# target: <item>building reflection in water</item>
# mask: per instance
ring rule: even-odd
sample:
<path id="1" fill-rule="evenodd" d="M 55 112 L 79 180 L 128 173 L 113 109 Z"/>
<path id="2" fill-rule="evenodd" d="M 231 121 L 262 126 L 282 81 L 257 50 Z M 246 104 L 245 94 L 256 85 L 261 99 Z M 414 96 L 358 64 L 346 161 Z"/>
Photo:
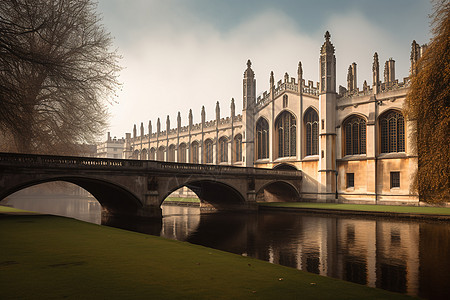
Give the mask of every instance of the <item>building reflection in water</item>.
<path id="1" fill-rule="evenodd" d="M 313 215 L 308 214 L 274 213 L 265 212 L 251 215 L 239 214 L 201 214 L 197 212 L 194 216 L 170 217 L 163 221 L 163 230 L 161 236 L 174 238 L 268 261 L 272 263 L 283 265 L 318 274 L 397 292 L 429 298 L 441 298 L 450 292 L 447 283 L 450 279 L 448 272 L 450 265 L 448 254 L 450 250 L 450 224 L 435 222 L 415 222 L 381 218 L 364 219 Z M 179 208 L 174 208 L 170 213 L 174 213 Z M 433 278 L 431 283 L 426 277 Z M 437 261 L 439 255 L 444 258 Z"/>
<path id="2" fill-rule="evenodd" d="M 293 234 L 283 235 L 275 231 L 260 230 L 259 235 L 259 244 L 266 244 L 265 247 L 259 247 L 259 252 L 252 255 L 258 258 L 265 259 L 273 263 L 289 266 L 325 276 L 333 277 L 357 283 L 413 295 L 418 295 L 419 255 L 419 234 L 420 224 L 391 221 L 350 219 L 331 217 L 313 217 L 305 216 L 288 218 L 277 215 L 271 216 L 264 216 L 264 227 L 274 227 L 279 221 L 267 221 L 272 218 L 281 219 L 286 222 L 291 219 L 292 224 L 282 227 L 291 229 Z"/>

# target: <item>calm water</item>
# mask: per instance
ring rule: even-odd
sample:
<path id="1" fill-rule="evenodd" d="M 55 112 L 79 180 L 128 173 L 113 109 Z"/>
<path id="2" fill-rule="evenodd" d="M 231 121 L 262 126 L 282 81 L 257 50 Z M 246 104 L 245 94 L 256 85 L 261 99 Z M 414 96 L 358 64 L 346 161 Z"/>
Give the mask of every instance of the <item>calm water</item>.
<path id="1" fill-rule="evenodd" d="M 297 213 L 267 212 L 260 212 L 256 214 L 220 213 L 200 214 L 198 208 L 163 206 L 163 223 L 112 224 L 119 227 L 151 234 L 159 234 L 167 238 L 181 240 L 238 254 L 245 255 L 318 274 L 342 279 L 371 286 L 431 299 L 448 299 L 450 295 L 450 223 L 438 222 L 414 222 L 380 218 L 355 218 L 324 216 Z M 95 199 L 64 197 L 56 200 L 25 198 L 10 200 L 9 205 L 19 208 L 73 217 L 86 221 L 101 224 L 101 207 Z"/>

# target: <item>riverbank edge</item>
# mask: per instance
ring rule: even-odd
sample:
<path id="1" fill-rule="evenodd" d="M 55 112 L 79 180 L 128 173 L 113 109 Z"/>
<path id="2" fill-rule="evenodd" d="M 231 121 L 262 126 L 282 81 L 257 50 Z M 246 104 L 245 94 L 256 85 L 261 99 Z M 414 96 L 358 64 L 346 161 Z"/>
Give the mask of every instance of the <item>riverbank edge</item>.
<path id="1" fill-rule="evenodd" d="M 340 209 L 323 208 L 317 207 L 313 208 L 309 207 L 295 207 L 296 202 L 291 203 L 281 202 L 279 203 L 258 203 L 258 210 L 263 211 L 272 211 L 295 212 L 318 214 L 340 215 L 353 216 L 367 216 L 376 217 L 397 218 L 415 220 L 425 220 L 446 221 L 450 221 L 450 215 L 440 214 L 421 213 L 401 212 L 373 211 L 362 210 Z M 321 205 L 318 202 L 317 205 Z"/>

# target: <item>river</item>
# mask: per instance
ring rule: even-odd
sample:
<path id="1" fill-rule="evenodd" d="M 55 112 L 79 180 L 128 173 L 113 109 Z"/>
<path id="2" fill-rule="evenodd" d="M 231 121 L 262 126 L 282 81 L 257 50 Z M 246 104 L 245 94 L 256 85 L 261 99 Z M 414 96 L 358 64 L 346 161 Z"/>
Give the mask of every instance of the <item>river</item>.
<path id="1" fill-rule="evenodd" d="M 448 299 L 450 292 L 450 223 L 434 221 L 408 221 L 376 217 L 363 217 L 359 218 L 302 213 L 274 212 L 261 212 L 252 214 L 236 213 L 212 213 L 200 214 L 199 208 L 163 205 L 163 223 L 114 224 L 119 227 L 202 245 L 291 267 L 326 276 L 333 277 L 370 286 L 430 299 Z M 61 197 L 57 198 L 28 196 L 1 202 L 18 208 L 66 216 L 97 224 L 101 224 L 101 205 L 92 197 Z"/>

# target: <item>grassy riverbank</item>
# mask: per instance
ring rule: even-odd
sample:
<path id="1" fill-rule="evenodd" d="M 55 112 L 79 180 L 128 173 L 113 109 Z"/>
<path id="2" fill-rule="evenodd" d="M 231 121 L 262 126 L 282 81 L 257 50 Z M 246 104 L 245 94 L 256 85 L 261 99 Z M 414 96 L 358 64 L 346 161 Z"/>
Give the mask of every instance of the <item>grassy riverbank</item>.
<path id="1" fill-rule="evenodd" d="M 319 299 L 401 299 L 408 297 L 339 280 L 324 277 L 261 261 L 195 245 L 88 223 L 66 218 L 46 215 L 13 215 L 8 207 L 9 214 L 1 214 L 5 208 L 0 206 L 0 288 L 3 299 L 21 298 L 34 299 L 64 298 L 81 299 L 91 298 L 114 299 L 150 298 L 155 299 Z"/>
<path id="2" fill-rule="evenodd" d="M 380 205 L 348 204 L 324 203 L 289 202 L 274 202 L 270 203 L 258 203 L 259 206 L 264 207 L 277 207 L 281 208 L 304 209 L 312 209 L 334 211 L 332 210 L 341 211 L 353 211 L 370 212 L 391 213 L 412 214 L 439 215 L 450 216 L 450 208 L 444 207 L 403 206 Z"/>
<path id="3" fill-rule="evenodd" d="M 190 197 L 169 197 L 165 199 L 165 201 L 172 202 L 176 202 L 193 203 L 200 203 L 200 200 L 198 198 Z"/>

